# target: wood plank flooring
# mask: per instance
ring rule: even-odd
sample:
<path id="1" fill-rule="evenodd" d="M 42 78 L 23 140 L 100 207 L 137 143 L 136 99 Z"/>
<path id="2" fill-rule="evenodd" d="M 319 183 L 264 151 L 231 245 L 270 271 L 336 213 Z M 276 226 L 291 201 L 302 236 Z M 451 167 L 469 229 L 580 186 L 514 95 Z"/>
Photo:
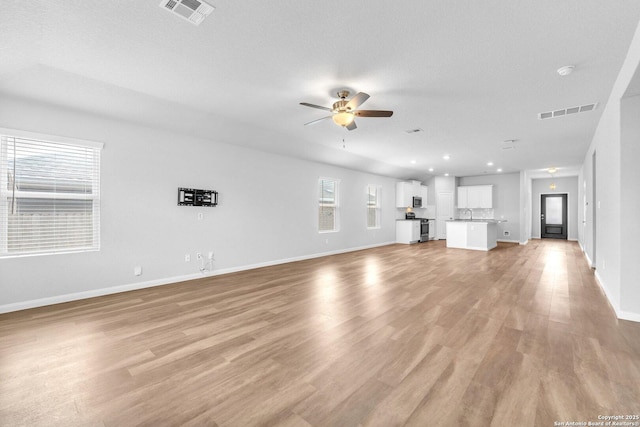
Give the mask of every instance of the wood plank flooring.
<path id="1" fill-rule="evenodd" d="M 617 320 L 576 243 L 535 239 L 525 246 L 502 244 L 488 253 L 445 248 L 443 241 L 410 246 L 394 245 L 8 314 L 0 315 L 0 426 L 257 426 L 555 426 L 554 422 L 598 421 L 598 415 L 640 414 L 640 324 Z"/>

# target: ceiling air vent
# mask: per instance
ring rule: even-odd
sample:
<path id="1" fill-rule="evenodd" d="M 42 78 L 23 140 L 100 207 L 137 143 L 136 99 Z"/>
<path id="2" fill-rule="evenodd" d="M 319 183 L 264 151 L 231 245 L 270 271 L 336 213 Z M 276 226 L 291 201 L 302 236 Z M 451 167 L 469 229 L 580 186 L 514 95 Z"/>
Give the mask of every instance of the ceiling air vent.
<path id="1" fill-rule="evenodd" d="M 215 8 L 200 0 L 161 0 L 160 7 L 198 26 Z"/>
<path id="2" fill-rule="evenodd" d="M 552 118 L 561 117 L 578 113 L 584 112 L 591 111 L 597 108 L 598 103 L 589 104 L 562 109 L 546 112 L 538 113 L 539 120 L 542 120 Z"/>

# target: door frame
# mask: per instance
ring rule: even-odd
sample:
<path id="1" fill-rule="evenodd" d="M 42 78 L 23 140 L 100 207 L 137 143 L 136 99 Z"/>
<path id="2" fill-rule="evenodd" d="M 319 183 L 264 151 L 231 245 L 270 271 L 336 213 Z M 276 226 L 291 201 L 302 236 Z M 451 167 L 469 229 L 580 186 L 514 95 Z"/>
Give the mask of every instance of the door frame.
<path id="1" fill-rule="evenodd" d="M 538 238 L 542 240 L 542 226 L 541 222 L 542 206 L 542 197 L 544 196 L 565 195 L 567 200 L 566 205 L 566 213 L 565 211 L 566 219 L 566 240 L 570 240 L 569 235 L 571 213 L 570 208 L 570 193 L 562 191 L 558 191 L 556 192 L 545 192 L 539 194 L 539 199 L 537 220 L 539 225 L 539 229 Z"/>

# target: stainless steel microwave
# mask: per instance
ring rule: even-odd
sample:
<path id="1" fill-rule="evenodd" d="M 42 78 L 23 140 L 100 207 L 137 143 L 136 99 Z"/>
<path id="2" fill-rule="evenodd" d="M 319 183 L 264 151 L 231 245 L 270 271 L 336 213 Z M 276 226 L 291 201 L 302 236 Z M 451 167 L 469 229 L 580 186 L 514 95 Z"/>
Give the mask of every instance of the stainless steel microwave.
<path id="1" fill-rule="evenodd" d="M 422 206 L 422 197 L 413 197 L 412 203 L 412 207 L 415 208 L 421 208 Z"/>

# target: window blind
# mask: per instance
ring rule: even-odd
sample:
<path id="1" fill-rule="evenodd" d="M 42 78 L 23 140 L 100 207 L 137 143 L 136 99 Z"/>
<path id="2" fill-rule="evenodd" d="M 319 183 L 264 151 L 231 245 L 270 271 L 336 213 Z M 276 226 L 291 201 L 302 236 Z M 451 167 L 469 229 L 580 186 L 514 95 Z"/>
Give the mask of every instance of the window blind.
<path id="1" fill-rule="evenodd" d="M 318 224 L 320 232 L 334 231 L 338 231 L 338 217 L 337 213 L 338 201 L 338 181 L 330 179 L 321 178 L 319 181 L 319 217 Z"/>
<path id="2" fill-rule="evenodd" d="M 379 199 L 380 187 L 373 185 L 369 185 L 367 188 L 367 228 L 380 228 L 380 208 Z"/>
<path id="3" fill-rule="evenodd" d="M 0 256 L 53 253 L 73 251 L 98 250 L 100 245 L 99 233 L 100 223 L 100 160 L 101 144 L 78 144 L 2 134 L 0 138 Z"/>

